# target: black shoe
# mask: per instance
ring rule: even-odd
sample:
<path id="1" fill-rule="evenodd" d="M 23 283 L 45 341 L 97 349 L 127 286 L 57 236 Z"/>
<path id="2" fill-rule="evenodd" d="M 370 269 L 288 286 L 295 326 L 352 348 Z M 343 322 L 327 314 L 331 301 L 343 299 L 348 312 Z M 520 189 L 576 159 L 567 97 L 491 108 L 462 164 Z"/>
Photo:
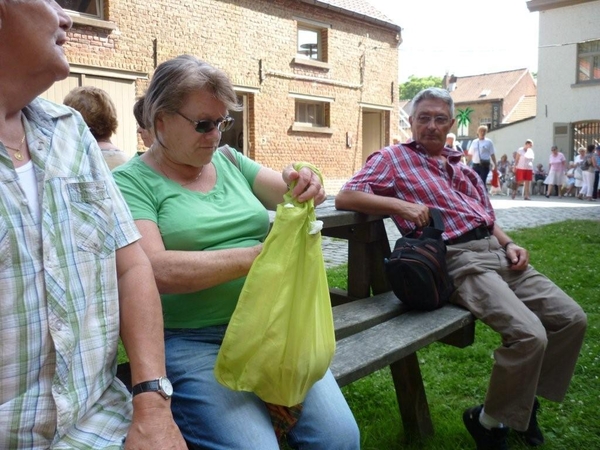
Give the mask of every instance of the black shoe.
<path id="1" fill-rule="evenodd" d="M 508 427 L 500 428 L 494 428 L 490 430 L 487 429 L 480 423 L 479 418 L 483 405 L 479 405 L 466 410 L 463 415 L 463 421 L 467 429 L 475 441 L 477 450 L 508 450 L 507 437 L 508 431 Z"/>
<path id="2" fill-rule="evenodd" d="M 521 432 L 517 431 L 517 434 L 530 446 L 534 447 L 542 445 L 544 442 L 544 438 L 542 433 L 538 425 L 537 420 L 537 413 L 540 406 L 539 402 L 536 397 L 535 399 L 530 419 L 528 427 L 525 432 Z"/>

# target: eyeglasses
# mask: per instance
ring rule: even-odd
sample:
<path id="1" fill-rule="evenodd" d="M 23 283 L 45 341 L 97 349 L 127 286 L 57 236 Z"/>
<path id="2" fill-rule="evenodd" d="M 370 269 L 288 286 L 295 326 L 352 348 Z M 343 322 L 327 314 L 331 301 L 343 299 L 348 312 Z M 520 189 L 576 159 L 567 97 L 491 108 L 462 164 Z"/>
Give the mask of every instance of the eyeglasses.
<path id="1" fill-rule="evenodd" d="M 208 133 L 217 128 L 219 132 L 224 132 L 230 129 L 233 125 L 235 121 L 234 117 L 228 116 L 224 117 L 217 120 L 216 121 L 208 120 L 195 121 L 190 119 L 176 110 L 176 113 L 191 123 L 195 126 L 195 131 L 202 134 Z"/>
<path id="2" fill-rule="evenodd" d="M 429 123 L 433 120 L 435 125 L 438 126 L 443 126 L 447 125 L 450 121 L 451 120 L 449 117 L 445 116 L 435 116 L 433 117 L 425 115 L 420 115 L 416 117 L 416 119 L 417 123 L 421 125 L 429 125 Z"/>

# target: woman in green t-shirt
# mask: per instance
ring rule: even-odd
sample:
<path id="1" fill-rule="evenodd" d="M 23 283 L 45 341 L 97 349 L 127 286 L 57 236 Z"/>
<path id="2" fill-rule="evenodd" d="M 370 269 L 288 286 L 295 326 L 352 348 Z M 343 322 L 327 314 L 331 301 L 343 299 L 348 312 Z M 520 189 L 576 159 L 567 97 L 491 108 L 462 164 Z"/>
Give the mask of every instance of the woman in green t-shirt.
<path id="1" fill-rule="evenodd" d="M 236 93 L 225 73 L 194 57 L 185 55 L 165 62 L 157 67 L 145 96 L 143 114 L 145 124 L 155 139 L 149 151 L 115 170 L 114 175 L 129 205 L 142 236 L 141 245 L 151 260 L 163 304 L 167 368 L 167 374 L 173 385 L 172 406 L 174 417 L 188 443 L 199 448 L 212 448 L 277 450 L 279 446 L 267 405 L 253 393 L 232 391 L 217 382 L 212 371 L 227 325 L 235 307 L 245 278 L 254 260 L 260 252 L 269 227 L 268 209 L 275 209 L 292 181 L 299 180 L 293 193 L 300 202 L 313 198 L 317 205 L 326 198 L 318 176 L 306 167 L 297 172 L 290 165 L 280 173 L 262 166 L 233 150 L 217 151 L 222 132 L 230 128 L 234 122 L 227 112 L 239 109 Z M 293 448 L 328 449 L 359 449 L 359 435 L 356 423 L 330 371 L 309 390 L 296 423 L 293 419 L 287 432 L 287 441 Z"/>

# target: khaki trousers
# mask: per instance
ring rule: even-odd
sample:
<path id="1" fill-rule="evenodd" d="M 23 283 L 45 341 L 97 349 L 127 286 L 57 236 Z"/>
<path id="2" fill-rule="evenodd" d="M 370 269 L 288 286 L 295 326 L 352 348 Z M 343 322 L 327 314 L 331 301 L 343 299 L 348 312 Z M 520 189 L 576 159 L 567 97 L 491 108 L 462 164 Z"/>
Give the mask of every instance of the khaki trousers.
<path id="1" fill-rule="evenodd" d="M 484 323 L 501 335 L 502 343 L 494 352 L 494 362 L 484 406 L 486 413 L 495 419 L 516 430 L 526 431 L 536 395 L 558 402 L 563 400 L 571 379 L 583 340 L 588 319 L 580 306 L 551 281 L 530 266 L 524 271 L 511 270 L 505 252 L 495 237 L 463 243 L 448 247 L 447 260 L 449 273 L 453 276 L 457 292 L 452 298 L 452 302 L 465 307 Z"/>

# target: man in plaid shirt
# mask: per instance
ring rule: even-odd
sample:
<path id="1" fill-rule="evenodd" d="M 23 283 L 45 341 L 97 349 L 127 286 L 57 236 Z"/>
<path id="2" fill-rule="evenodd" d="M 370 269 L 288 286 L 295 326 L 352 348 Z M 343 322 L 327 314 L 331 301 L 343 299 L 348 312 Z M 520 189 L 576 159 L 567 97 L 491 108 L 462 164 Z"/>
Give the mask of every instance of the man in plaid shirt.
<path id="1" fill-rule="evenodd" d="M 460 161 L 462 154 L 445 146 L 446 136 L 454 123 L 454 104 L 448 92 L 437 88 L 428 88 L 416 95 L 412 102 L 411 127 L 414 141 L 404 144 L 392 145 L 370 155 L 363 168 L 346 183 L 336 198 L 336 207 L 371 214 L 389 215 L 403 234 L 417 232 L 429 223 L 429 208 L 439 209 L 444 219 L 448 269 L 457 290 L 451 301 L 468 309 L 479 319 L 500 334 L 503 342 L 494 354 L 495 360 L 484 404 L 465 410 L 463 419 L 479 450 L 506 450 L 508 429 L 513 428 L 531 446 L 541 445 L 544 439 L 537 422 L 538 396 L 558 402 L 563 400 L 572 377 L 587 325 L 587 318 L 579 305 L 552 282 L 530 266 L 528 251 L 513 242 L 495 222 L 495 215 L 483 182 L 477 173 Z"/>

